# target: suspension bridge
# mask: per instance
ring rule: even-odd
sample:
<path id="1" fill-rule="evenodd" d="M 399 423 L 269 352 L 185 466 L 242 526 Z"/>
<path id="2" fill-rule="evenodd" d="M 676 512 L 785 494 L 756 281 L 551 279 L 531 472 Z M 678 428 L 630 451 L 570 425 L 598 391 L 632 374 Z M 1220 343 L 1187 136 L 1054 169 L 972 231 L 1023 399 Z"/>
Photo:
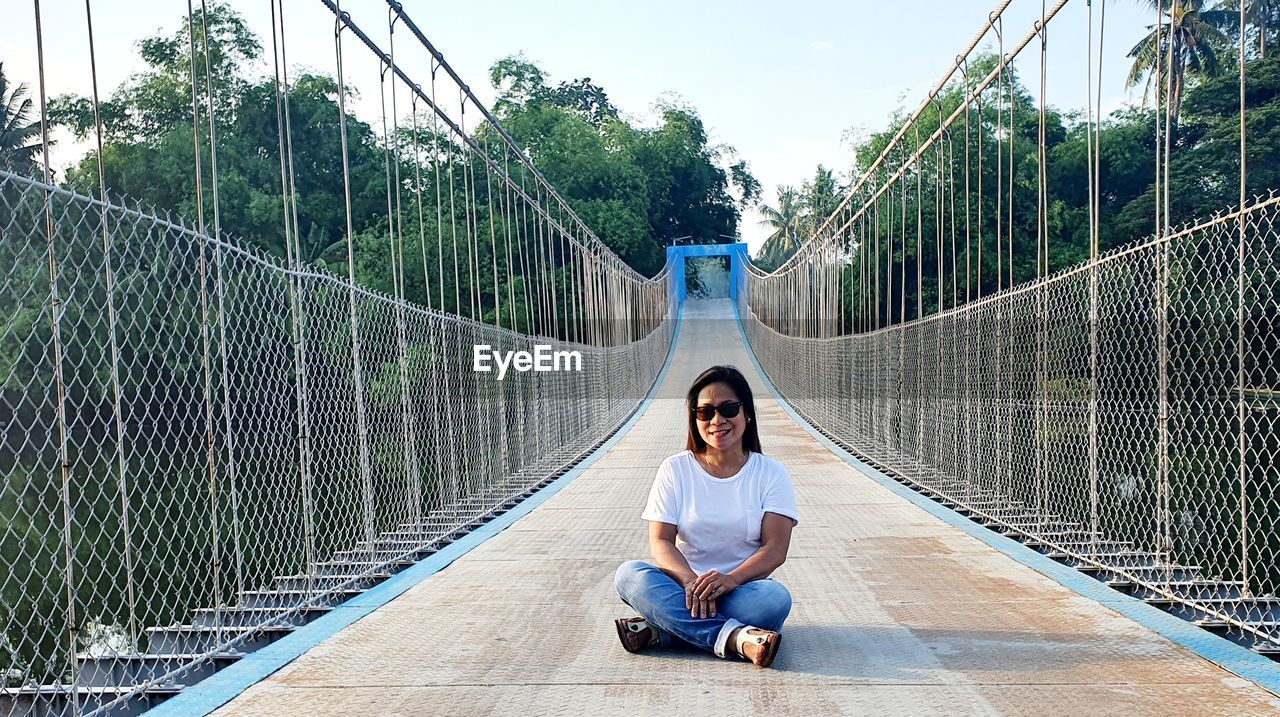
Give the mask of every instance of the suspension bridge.
<path id="1" fill-rule="evenodd" d="M 448 62 L 399 2 L 304 6 L 333 19 L 334 172 L 341 174 L 342 272 L 311 262 L 305 220 L 311 164 L 294 142 L 302 91 L 290 72 L 284 3 L 270 2 L 277 253 L 223 231 L 227 167 L 246 157 L 219 151 L 219 82 L 204 1 L 188 3 L 179 65 L 189 76 L 190 199 L 179 207 L 147 207 L 110 191 L 90 0 L 86 2 L 94 192 L 58 183 L 50 159 L 44 40 L 55 27 L 34 0 L 42 161 L 0 175 L 0 715 L 463 714 L 721 712 L 760 714 L 1268 714 L 1280 712 L 1280 505 L 1276 498 L 1280 198 L 1248 195 L 1246 32 L 1241 32 L 1239 126 L 1238 203 L 1180 226 L 1170 220 L 1176 118 L 1169 92 L 1157 98 L 1151 157 L 1152 232 L 1104 251 L 1100 64 L 1106 2 L 1041 3 L 1031 27 L 1010 29 L 1002 1 L 826 219 L 774 270 L 756 266 L 741 243 L 671 247 L 656 276 L 638 274 L 598 236 Z M 778 658 L 769 671 L 684 650 L 629 655 L 619 647 L 611 620 L 627 613 L 612 585 L 616 566 L 649 552 L 641 511 L 658 463 L 684 446 L 687 385 L 715 363 L 738 365 L 756 390 L 763 449 L 791 469 L 803 518 L 778 577 L 796 599 Z M 1074 264 L 1057 257 L 1049 187 L 1045 87 L 1050 32 L 1068 21 L 1089 23 L 1077 73 L 1090 83 L 1085 119 L 1088 258 Z M 514 353 L 540 346 L 581 356 L 579 371 L 475 371 L 476 346 Z M 1031 162 L 1016 163 L 1015 62 L 1040 71 Z M 381 97 L 380 123 L 363 135 L 350 108 L 358 72 Z M 1173 46 L 1154 63 L 1154 86 L 1173 87 Z M 385 291 L 357 279 L 366 261 L 388 278 Z M 723 292 L 712 291 L 708 256 L 726 263 Z M 355 231 L 363 207 L 383 217 L 373 234 Z M 1036 258 L 1015 257 L 1015 235 L 1030 231 Z M 369 150 L 382 162 L 376 177 L 351 159 Z"/>

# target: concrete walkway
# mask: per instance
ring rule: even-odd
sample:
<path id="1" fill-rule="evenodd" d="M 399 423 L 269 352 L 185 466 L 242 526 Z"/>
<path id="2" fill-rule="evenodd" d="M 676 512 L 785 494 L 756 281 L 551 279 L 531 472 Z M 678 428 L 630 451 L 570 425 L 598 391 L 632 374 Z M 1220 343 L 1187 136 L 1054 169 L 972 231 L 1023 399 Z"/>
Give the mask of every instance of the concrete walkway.
<path id="1" fill-rule="evenodd" d="M 729 302 L 688 302 L 675 358 L 657 399 L 613 450 L 544 504 L 448 567 L 299 658 L 224 707 L 216 715 L 323 715 L 646 714 L 751 715 L 890 714 L 914 715 L 1069 714 L 1280 715 L 1280 699 L 947 525 L 848 466 L 797 426 L 767 393 L 746 353 Z M 795 596 L 781 651 L 771 671 L 684 650 L 630 655 L 620 647 L 611 620 L 631 614 L 613 591 L 613 571 L 624 560 L 647 557 L 646 525 L 639 517 L 659 461 L 684 447 L 683 395 L 695 374 L 715 363 L 732 363 L 745 372 L 756 392 L 764 450 L 791 468 L 802 514 L 787 563 L 775 574 Z"/>

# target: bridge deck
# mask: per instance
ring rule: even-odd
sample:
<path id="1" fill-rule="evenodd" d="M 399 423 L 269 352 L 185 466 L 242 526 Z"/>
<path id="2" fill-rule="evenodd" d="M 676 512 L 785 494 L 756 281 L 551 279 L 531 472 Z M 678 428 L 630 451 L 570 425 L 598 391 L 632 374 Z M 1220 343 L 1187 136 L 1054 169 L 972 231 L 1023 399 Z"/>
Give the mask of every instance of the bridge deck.
<path id="1" fill-rule="evenodd" d="M 752 367 L 728 302 L 688 302 L 675 358 L 657 397 L 642 418 L 607 455 L 529 515 L 395 600 L 306 653 L 217 712 L 226 715 L 347 714 L 454 715 L 554 713 L 643 714 L 785 714 L 876 713 L 968 715 L 1058 713 L 1258 714 L 1280 711 L 1280 700 L 1108 608 L 1081 596 L 927 513 L 844 463 L 795 424 L 768 394 Z M 613 593 L 612 572 L 623 560 L 647 557 L 645 524 L 638 518 L 658 462 L 683 446 L 682 394 L 698 371 L 716 362 L 732 362 L 747 374 L 757 392 L 764 449 L 792 468 L 802 513 L 788 562 L 775 574 L 795 595 L 782 649 L 771 671 L 689 650 L 627 655 L 618 644 L 612 619 L 632 613 Z"/>

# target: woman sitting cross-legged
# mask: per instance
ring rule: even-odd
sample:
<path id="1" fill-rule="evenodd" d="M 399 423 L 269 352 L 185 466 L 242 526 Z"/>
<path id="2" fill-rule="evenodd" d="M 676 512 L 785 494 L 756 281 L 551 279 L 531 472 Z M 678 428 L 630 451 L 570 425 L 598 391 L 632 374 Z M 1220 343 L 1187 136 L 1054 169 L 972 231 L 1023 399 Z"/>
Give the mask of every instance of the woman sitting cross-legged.
<path id="1" fill-rule="evenodd" d="M 615 620 L 619 637 L 626 651 L 639 652 L 649 647 L 689 644 L 725 657 L 736 655 L 765 668 L 772 663 L 781 640 L 780 631 L 792 605 L 789 590 L 769 575 L 785 562 L 793 527 L 798 524 L 795 491 L 787 468 L 762 454 L 752 393 L 744 376 L 731 366 L 713 366 L 695 379 L 687 395 L 688 419 L 687 450 L 665 459 L 659 468 L 642 518 L 648 521 L 652 564 L 638 560 L 625 562 L 614 574 L 618 595 L 641 616 Z"/>

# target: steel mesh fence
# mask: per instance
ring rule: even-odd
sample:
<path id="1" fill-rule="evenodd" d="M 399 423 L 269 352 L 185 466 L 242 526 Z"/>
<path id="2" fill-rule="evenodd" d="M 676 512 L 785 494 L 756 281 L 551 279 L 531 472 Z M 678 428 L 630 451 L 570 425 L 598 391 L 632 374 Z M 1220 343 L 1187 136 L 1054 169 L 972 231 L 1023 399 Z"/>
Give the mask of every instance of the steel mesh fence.
<path id="1" fill-rule="evenodd" d="M 652 386 L 671 346 L 675 322 L 666 302 L 646 314 L 665 318 L 634 342 L 600 346 L 529 336 L 395 300 L 319 271 L 289 269 L 279 260 L 193 230 L 175 220 L 90 199 L 0 171 L 0 676 L 0 714 L 23 714 L 70 693 L 84 712 L 184 670 L 199 670 L 277 626 L 295 625 L 382 573 L 538 486 L 622 424 Z M 496 350 L 529 350 L 534 342 L 581 354 L 582 371 L 479 373 L 472 370 L 473 345 L 489 344 Z M 617 316 L 634 329 L 637 317 Z"/>
<path id="2" fill-rule="evenodd" d="M 1280 271 L 1277 267 L 1279 199 L 1271 198 L 1211 221 L 1102 255 L 1098 260 L 952 310 L 872 332 L 828 338 L 799 337 L 794 317 L 760 311 L 788 303 L 777 295 L 789 287 L 752 280 L 740 303 L 752 349 L 783 396 L 814 425 L 873 462 L 995 526 L 1017 533 L 1083 569 L 1101 572 L 1145 597 L 1260 650 L 1274 653 L 1280 640 L 1280 504 L 1277 498 L 1280 409 Z"/>

